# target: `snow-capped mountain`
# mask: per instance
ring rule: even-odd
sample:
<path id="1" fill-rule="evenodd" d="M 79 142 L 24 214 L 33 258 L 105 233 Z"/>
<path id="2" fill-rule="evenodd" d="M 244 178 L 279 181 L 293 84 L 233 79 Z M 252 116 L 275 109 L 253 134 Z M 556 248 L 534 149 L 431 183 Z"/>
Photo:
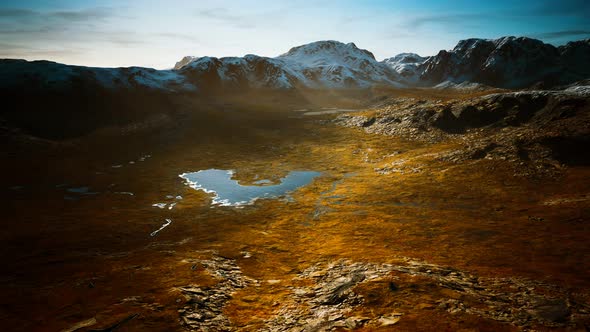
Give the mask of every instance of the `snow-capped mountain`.
<path id="1" fill-rule="evenodd" d="M 247 55 L 243 57 L 227 57 L 223 58 L 207 57 L 196 58 L 191 62 L 181 67 L 177 72 L 185 77 L 193 84 L 207 90 L 216 89 L 263 88 L 287 89 L 295 87 L 297 79 L 285 68 L 281 62 L 271 58 L 262 57 L 254 55 Z"/>
<path id="2" fill-rule="evenodd" d="M 97 68 L 65 65 L 47 61 L 1 60 L 0 65 L 0 72 L 3 78 L 0 82 L 0 87 L 4 86 L 8 87 L 23 86 L 65 90 L 72 86 L 82 84 L 110 89 L 155 89 L 167 91 L 218 91 L 249 88 L 284 89 L 308 88 L 315 89 L 365 88 L 377 84 L 402 86 L 400 76 L 386 64 L 378 62 L 371 52 L 360 49 L 353 43 L 346 44 L 335 41 L 320 41 L 292 48 L 286 53 L 273 58 L 248 54 L 243 57 L 200 57 L 186 56 L 176 63 L 173 70 L 158 70 L 138 67 L 122 68 Z"/>
<path id="3" fill-rule="evenodd" d="M 188 83 L 185 77 L 172 70 L 157 70 L 149 68 L 136 67 L 118 68 L 101 68 L 66 65 L 48 61 L 33 61 L 2 59 L 0 63 L 0 88 L 17 88 L 21 87 L 29 89 L 66 90 L 75 86 L 94 86 L 109 89 L 134 89 L 139 88 L 169 91 L 192 90 L 196 88 Z"/>
<path id="4" fill-rule="evenodd" d="M 590 39 L 572 42 L 560 47 L 555 47 L 537 40 L 523 37 L 505 37 L 496 40 L 474 39 L 461 40 L 451 51 L 440 51 L 436 56 L 424 57 L 411 53 L 403 53 L 379 62 L 370 51 L 360 49 L 353 43 L 346 44 L 335 41 L 319 41 L 295 47 L 276 57 L 249 55 L 242 57 L 184 57 L 170 70 L 159 70 L 138 67 L 120 68 L 97 68 L 65 65 L 47 61 L 0 60 L 0 88 L 14 88 L 66 90 L 70 87 L 95 87 L 113 90 L 128 89 L 154 90 L 179 92 L 202 91 L 227 91 L 254 88 L 289 90 L 296 89 L 326 89 L 365 88 L 377 85 L 401 87 L 457 87 L 486 86 L 508 88 L 524 88 L 540 82 L 547 86 L 564 85 L 590 77 Z"/>
<path id="5" fill-rule="evenodd" d="M 175 67 L 180 72 L 198 85 L 202 84 L 215 86 L 232 87 L 277 88 L 281 89 L 300 88 L 351 88 L 366 87 L 376 84 L 383 84 L 400 86 L 399 76 L 386 65 L 377 61 L 371 52 L 357 48 L 353 43 L 344 44 L 336 41 L 320 41 L 292 48 L 286 53 L 274 58 L 247 55 L 241 58 L 237 57 L 216 58 L 212 57 L 191 58 L 185 56 Z"/>
<path id="6" fill-rule="evenodd" d="M 417 83 L 420 78 L 421 72 L 419 68 L 429 57 L 422 57 L 417 54 L 413 53 L 402 53 L 393 57 L 385 59 L 381 62 L 387 65 L 392 69 L 400 76 L 402 77 L 405 82 L 413 84 Z"/>
<path id="7" fill-rule="evenodd" d="M 353 43 L 344 44 L 336 41 L 320 41 L 292 48 L 286 53 L 274 58 L 250 55 L 240 58 L 185 57 L 175 66 L 195 84 L 222 87 L 257 87 L 286 89 L 295 88 L 360 88 L 380 84 L 399 87 L 410 86 L 436 87 L 473 86 L 486 86 L 506 88 L 524 88 L 540 82 L 547 86 L 566 84 L 590 77 L 590 40 L 571 42 L 564 46 L 556 47 L 538 40 L 524 37 L 504 37 L 495 40 L 477 39 L 462 40 L 450 51 L 441 50 L 436 56 L 422 57 L 413 53 L 403 53 L 378 62 L 371 52 L 357 48 Z"/>
<path id="8" fill-rule="evenodd" d="M 347 87 L 365 87 L 376 84 L 399 85 L 399 76 L 386 65 L 377 61 L 372 53 L 366 50 L 360 49 L 353 43 L 344 44 L 336 41 L 320 41 L 292 48 L 286 53 L 276 58 L 280 60 L 308 86 L 313 87 L 328 87 L 332 88 Z"/>
<path id="9" fill-rule="evenodd" d="M 176 62 L 176 63 L 173 68 L 175 70 L 177 70 L 181 68 L 191 62 L 198 58 L 199 57 L 191 56 L 184 56 L 180 61 Z"/>
<path id="10" fill-rule="evenodd" d="M 550 85 L 570 83 L 588 77 L 588 71 L 590 55 L 588 41 L 575 42 L 558 48 L 538 40 L 524 37 L 504 37 L 496 40 L 474 39 L 461 40 L 452 51 L 441 51 L 435 56 L 429 58 L 418 68 L 421 72 L 420 81 L 422 85 L 430 86 L 439 84 L 446 81 L 457 83 L 467 82 L 480 83 L 495 87 L 512 88 L 524 88 L 540 82 Z"/>

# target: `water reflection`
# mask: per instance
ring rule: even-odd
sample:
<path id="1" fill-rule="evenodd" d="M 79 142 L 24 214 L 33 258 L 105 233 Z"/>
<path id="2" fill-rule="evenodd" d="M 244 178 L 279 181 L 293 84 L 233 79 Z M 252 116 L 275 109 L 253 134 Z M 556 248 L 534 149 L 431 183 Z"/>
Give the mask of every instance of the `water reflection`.
<path id="1" fill-rule="evenodd" d="M 274 198 L 282 196 L 289 192 L 308 184 L 316 177 L 320 175 L 320 172 L 310 171 L 292 171 L 285 177 L 281 179 L 279 184 L 269 185 L 270 181 L 266 180 L 260 180 L 255 183 L 256 185 L 240 185 L 237 180 L 232 179 L 233 172 L 230 170 L 209 169 L 188 173 L 184 173 L 178 176 L 184 179 L 188 185 L 197 190 L 201 190 L 214 195 L 213 200 L 213 204 L 227 206 L 239 206 L 253 203 L 256 199 L 265 198 Z"/>

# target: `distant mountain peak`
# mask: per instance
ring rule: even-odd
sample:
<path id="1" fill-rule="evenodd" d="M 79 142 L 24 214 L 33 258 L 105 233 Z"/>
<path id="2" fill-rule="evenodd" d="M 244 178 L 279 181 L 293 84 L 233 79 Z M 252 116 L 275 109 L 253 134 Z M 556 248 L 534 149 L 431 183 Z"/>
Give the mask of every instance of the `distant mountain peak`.
<path id="1" fill-rule="evenodd" d="M 401 63 L 421 63 L 425 61 L 428 57 L 423 57 L 415 53 L 401 53 L 391 57 L 383 60 L 383 62 L 390 63 L 394 63 L 396 64 Z"/>
<path id="2" fill-rule="evenodd" d="M 322 40 L 291 48 L 288 52 L 273 58 L 249 54 L 243 57 L 204 57 L 186 56 L 176 63 L 173 70 L 159 70 L 135 67 L 121 68 L 95 68 L 65 65 L 44 61 L 0 60 L 0 86 L 34 86 L 38 88 L 63 89 L 75 87 L 81 79 L 93 86 L 115 89 L 144 89 L 174 91 L 198 91 L 202 93 L 228 91 L 238 91 L 251 88 L 276 89 L 340 89 L 363 88 L 379 85 L 402 87 L 420 86 L 473 88 L 475 83 L 504 88 L 522 88 L 541 83 L 547 86 L 564 85 L 590 78 L 590 67 L 587 60 L 590 56 L 590 39 L 574 41 L 558 47 L 527 37 L 508 36 L 496 39 L 486 39 L 472 38 L 459 41 L 453 49 L 440 51 L 436 56 L 424 57 L 414 53 L 402 53 L 378 63 L 371 52 L 359 48 L 353 43 L 344 43 L 333 40 Z"/>
<path id="3" fill-rule="evenodd" d="M 174 65 L 173 69 L 177 70 L 180 69 L 193 61 L 198 58 L 194 56 L 186 56 L 184 57 Z"/>
<path id="4" fill-rule="evenodd" d="M 279 56 L 279 58 L 284 58 L 314 55 L 347 55 L 367 57 L 375 61 L 374 55 L 370 51 L 358 48 L 355 44 L 351 42 L 346 44 L 335 40 L 322 40 L 294 47 L 287 52 Z"/>
<path id="5" fill-rule="evenodd" d="M 400 76 L 404 79 L 406 83 L 416 84 L 420 77 L 420 67 L 429 57 L 422 57 L 417 54 L 413 53 L 401 53 L 393 57 L 384 59 L 382 62 L 388 66 L 396 72 Z"/>
<path id="6" fill-rule="evenodd" d="M 173 67 L 190 77 L 201 86 L 237 88 L 241 86 L 288 89 L 296 87 L 319 88 L 343 88 L 366 87 L 376 84 L 381 84 L 401 86 L 398 80 L 399 76 L 386 65 L 377 61 L 371 52 L 359 48 L 353 43 L 344 43 L 332 40 L 322 40 L 294 47 L 287 52 L 274 58 L 265 57 L 249 54 L 243 57 L 208 58 L 185 57 Z"/>
<path id="7" fill-rule="evenodd" d="M 206 73 L 206 77 L 219 77 L 215 81 L 239 84 L 246 82 L 251 86 L 291 88 L 295 86 L 340 88 L 369 86 L 373 84 L 386 84 L 400 86 L 435 86 L 443 82 L 458 84 L 465 82 L 478 83 L 496 87 L 511 88 L 527 87 L 538 82 L 544 82 L 549 85 L 570 83 L 590 76 L 590 70 L 586 60 L 590 54 L 590 39 L 575 41 L 559 47 L 544 43 L 540 40 L 519 36 L 507 36 L 495 39 L 470 38 L 461 40 L 450 50 L 441 50 L 436 56 L 424 57 L 414 53 L 401 53 L 377 63 L 372 52 L 358 48 L 354 43 L 344 43 L 333 40 L 322 40 L 294 47 L 285 53 L 273 58 L 249 55 L 239 58 L 184 57 L 174 68 Z"/>
<path id="8" fill-rule="evenodd" d="M 582 59 L 590 57 L 590 47 L 583 42 L 569 43 L 559 48 L 536 39 L 525 37 L 508 36 L 495 39 L 482 39 L 474 38 L 462 40 L 450 51 L 441 51 L 436 55 L 427 60 L 420 68 L 421 72 L 420 83 L 424 85 L 434 85 L 447 81 L 456 83 L 467 82 L 473 82 L 482 83 L 490 86 L 506 88 L 520 88 L 530 86 L 538 82 L 542 82 L 549 85 L 563 84 L 585 78 L 589 70 L 583 69 L 588 67 Z"/>

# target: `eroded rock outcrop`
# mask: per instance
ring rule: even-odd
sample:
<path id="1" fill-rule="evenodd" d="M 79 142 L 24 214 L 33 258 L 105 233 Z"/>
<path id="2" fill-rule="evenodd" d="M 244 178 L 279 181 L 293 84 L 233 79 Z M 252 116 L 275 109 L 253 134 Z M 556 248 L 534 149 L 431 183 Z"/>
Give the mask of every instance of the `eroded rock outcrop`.
<path id="1" fill-rule="evenodd" d="M 214 287 L 201 287 L 197 285 L 188 285 L 179 288 L 187 300 L 185 306 L 179 310 L 182 324 L 191 330 L 206 331 L 232 331 L 230 320 L 223 314 L 223 309 L 236 290 L 246 287 L 255 281 L 243 275 L 239 267 L 234 260 L 215 255 L 209 259 L 196 262 L 205 268 L 207 272 L 219 281 Z"/>
<path id="2" fill-rule="evenodd" d="M 515 163 L 520 169 L 517 173 L 525 175 L 541 172 L 552 174 L 563 166 L 590 164 L 590 158 L 584 151 L 590 137 L 590 93 L 580 86 L 563 90 L 547 91 L 526 91 L 491 94 L 481 97 L 445 101 L 439 100 L 422 100 L 411 98 L 395 98 L 378 106 L 371 116 L 348 114 L 338 116 L 334 122 L 340 125 L 350 127 L 360 127 L 368 132 L 434 143 L 449 140 L 462 142 L 462 148 L 439 156 L 439 159 L 456 162 L 481 159 L 507 160 Z"/>
<path id="3" fill-rule="evenodd" d="M 289 297 L 281 301 L 272 318 L 266 320 L 258 330 L 275 332 L 282 331 L 330 331 L 342 328 L 376 327 L 394 325 L 404 319 L 404 310 L 438 310 L 451 314 L 463 313 L 508 323 L 520 328 L 545 327 L 578 327 L 590 321 L 590 309 L 588 294 L 574 293 L 567 289 L 541 281 L 518 278 L 491 278 L 481 277 L 452 268 L 401 257 L 396 259 L 394 263 L 383 263 L 355 262 L 344 260 L 317 263 L 302 271 L 284 285 L 290 292 Z M 258 283 L 242 274 L 235 261 L 212 254 L 212 259 L 200 261 L 207 271 L 220 281 L 214 287 L 203 287 L 192 285 L 179 288 L 189 301 L 179 312 L 184 326 L 190 330 L 209 331 L 225 331 L 236 330 L 228 317 L 224 315 L 224 308 L 233 297 L 235 291 Z M 388 314 L 358 315 L 366 303 L 361 286 L 370 284 L 386 285 L 387 289 L 399 303 L 392 308 L 383 308 Z M 430 291 L 428 303 L 422 303 L 420 283 L 428 285 Z M 406 283 L 408 278 L 414 281 L 410 284 Z"/>

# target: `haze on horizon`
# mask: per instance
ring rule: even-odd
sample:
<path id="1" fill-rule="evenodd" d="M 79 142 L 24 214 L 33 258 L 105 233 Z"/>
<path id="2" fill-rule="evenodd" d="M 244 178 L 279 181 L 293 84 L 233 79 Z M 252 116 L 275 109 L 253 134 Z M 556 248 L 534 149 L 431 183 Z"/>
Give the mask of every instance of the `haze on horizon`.
<path id="1" fill-rule="evenodd" d="M 305 0 L 245 1 L 169 1 L 165 3 L 149 0 L 115 1 L 27 0 L 21 1 L 7 0 L 0 3 L 0 58 L 43 59 L 70 64 L 105 67 L 134 66 L 169 68 L 185 55 L 222 57 L 255 54 L 263 56 L 277 56 L 295 46 L 319 40 L 336 40 L 355 43 L 358 47 L 370 50 L 378 60 L 404 52 L 413 52 L 422 55 L 434 55 L 441 49 L 451 49 L 461 38 L 495 38 L 508 35 L 533 37 L 555 45 L 590 37 L 590 1 L 584 0 L 540 1 L 528 0 L 517 2 L 505 0 L 475 4 L 471 1 L 422 1 L 418 4 L 407 1 L 371 0 L 367 1 L 329 0 L 318 2 Z"/>

